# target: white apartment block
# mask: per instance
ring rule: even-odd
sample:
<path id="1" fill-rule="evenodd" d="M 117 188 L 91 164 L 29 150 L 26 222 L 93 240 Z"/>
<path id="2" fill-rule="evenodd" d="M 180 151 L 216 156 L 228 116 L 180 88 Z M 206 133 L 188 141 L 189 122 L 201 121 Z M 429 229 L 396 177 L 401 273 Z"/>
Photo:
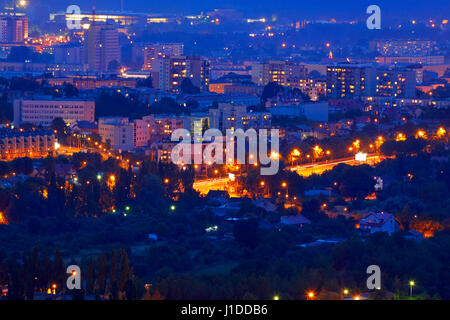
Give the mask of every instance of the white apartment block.
<path id="1" fill-rule="evenodd" d="M 113 150 L 127 151 L 137 148 L 147 146 L 149 141 L 149 129 L 146 121 L 137 119 L 131 123 L 128 118 L 118 117 L 107 117 L 105 118 L 99 118 L 98 125 L 99 133 L 102 138 L 102 141 L 107 142 L 108 140 Z"/>
<path id="2" fill-rule="evenodd" d="M 72 100 L 60 99 L 39 98 L 26 99 L 15 99 L 13 104 L 14 106 L 14 126 L 18 127 L 23 123 L 31 123 L 35 125 L 50 126 L 53 119 L 60 117 L 69 125 L 75 121 L 86 121 L 93 122 L 95 119 L 95 102 L 91 100 L 71 99 Z"/>

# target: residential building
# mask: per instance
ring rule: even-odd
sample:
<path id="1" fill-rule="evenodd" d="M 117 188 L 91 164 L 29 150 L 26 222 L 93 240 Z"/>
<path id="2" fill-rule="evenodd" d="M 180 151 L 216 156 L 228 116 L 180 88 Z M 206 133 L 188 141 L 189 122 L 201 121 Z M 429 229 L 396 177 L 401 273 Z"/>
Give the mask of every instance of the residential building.
<path id="1" fill-rule="evenodd" d="M 332 98 L 356 98 L 365 95 L 372 95 L 375 91 L 375 69 L 368 65 L 346 64 L 335 64 L 327 67 L 327 81 L 326 85 L 327 89 L 327 95 Z"/>
<path id="2" fill-rule="evenodd" d="M 166 56 L 183 56 L 184 52 L 184 45 L 181 43 L 151 43 L 153 44 L 148 44 L 140 46 L 137 46 L 137 50 L 141 52 L 143 60 L 143 70 L 152 70 L 152 65 L 154 60 Z M 139 53 L 136 54 L 139 55 Z"/>
<path id="3" fill-rule="evenodd" d="M 271 82 L 275 82 L 281 85 L 285 85 L 289 86 L 298 78 L 304 78 L 306 75 L 306 70 L 305 66 L 301 64 L 296 62 L 278 61 L 268 61 L 264 62 L 260 62 L 252 64 L 252 69 L 251 73 L 252 77 L 252 82 L 259 85 L 265 85 Z"/>
<path id="4" fill-rule="evenodd" d="M 205 59 L 198 57 L 172 56 L 163 57 L 154 59 L 152 63 L 152 73 L 153 87 L 168 92 L 179 92 L 181 83 L 184 78 L 190 78 L 193 84 L 203 90 L 207 89 L 209 82 L 209 62 Z"/>
<path id="5" fill-rule="evenodd" d="M 358 228 L 363 232 L 366 233 L 382 232 L 386 233 L 390 235 L 398 231 L 399 229 L 399 223 L 396 219 L 395 216 L 389 213 L 379 212 L 369 212 L 360 220 L 356 226 Z"/>
<path id="6" fill-rule="evenodd" d="M 0 42 L 18 42 L 23 43 L 28 37 L 28 18 L 24 16 L 9 16 L 5 17 L 0 17 Z"/>
<path id="7" fill-rule="evenodd" d="M 209 109 L 210 127 L 218 129 L 225 133 L 227 129 L 233 130 L 240 129 L 246 130 L 252 128 L 256 130 L 261 129 L 269 129 L 271 126 L 271 114 L 266 112 L 247 112 L 247 107 L 244 105 L 235 105 L 227 103 L 219 103 L 217 109 L 213 108 Z"/>
<path id="8" fill-rule="evenodd" d="M 109 143 L 112 149 L 116 150 L 125 151 L 131 151 L 134 147 L 134 142 L 135 138 L 134 131 L 134 127 L 132 123 L 130 123 L 128 118 L 115 117 L 99 118 L 98 125 L 99 130 L 99 134 L 102 138 L 102 142 Z"/>
<path id="9" fill-rule="evenodd" d="M 415 97 L 416 75 L 415 71 L 410 69 L 402 68 L 381 68 L 376 70 L 376 95 L 379 96 L 397 97 L 410 98 Z"/>
<path id="10" fill-rule="evenodd" d="M 146 122 L 149 129 L 149 133 L 151 142 L 161 142 L 165 140 L 170 140 L 173 131 L 177 129 L 182 129 L 186 127 L 186 119 L 184 116 L 170 115 L 148 115 L 150 116 L 145 116 L 141 119 Z"/>
<path id="11" fill-rule="evenodd" d="M 85 34 L 86 39 L 85 44 L 87 51 L 87 60 L 90 70 L 97 72 L 115 71 L 114 69 L 120 65 L 121 59 L 121 51 L 119 45 L 119 37 L 117 28 L 111 23 L 108 22 L 104 23 L 92 23 Z"/>
<path id="12" fill-rule="evenodd" d="M 49 130 L 26 131 L 22 130 L 0 129 L 0 157 L 2 161 L 9 161 L 16 158 L 27 157 L 33 158 L 36 157 L 40 158 L 52 154 L 55 149 L 55 136 L 53 132 Z"/>

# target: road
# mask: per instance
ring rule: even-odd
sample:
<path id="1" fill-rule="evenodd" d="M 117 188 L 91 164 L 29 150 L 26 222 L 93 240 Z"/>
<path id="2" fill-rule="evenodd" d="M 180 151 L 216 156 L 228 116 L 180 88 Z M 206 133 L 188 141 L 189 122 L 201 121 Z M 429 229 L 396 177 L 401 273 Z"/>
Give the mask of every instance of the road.
<path id="1" fill-rule="evenodd" d="M 296 171 L 299 175 L 306 177 L 314 174 L 321 174 L 326 171 L 331 169 L 337 165 L 340 164 L 356 165 L 367 164 L 373 165 L 381 161 L 381 156 L 373 155 L 371 156 L 367 156 L 367 160 L 364 162 L 357 161 L 352 158 L 348 158 L 333 160 L 326 162 L 325 161 L 312 164 L 295 166 L 293 167 L 287 167 L 286 170 Z"/>
<path id="2" fill-rule="evenodd" d="M 320 174 L 328 170 L 330 170 L 337 165 L 342 163 L 350 165 L 355 165 L 368 164 L 372 165 L 381 161 L 383 157 L 376 155 L 368 155 L 366 162 L 355 161 L 353 157 L 346 158 L 333 160 L 329 161 L 324 161 L 311 164 L 305 164 L 297 166 L 290 167 L 286 167 L 286 170 L 296 171 L 299 175 L 306 177 L 314 174 Z M 226 190 L 227 184 L 230 180 L 227 178 L 219 178 L 215 179 L 210 179 L 196 180 L 194 183 L 193 188 L 200 193 L 205 196 L 210 190 Z"/>
<path id="3" fill-rule="evenodd" d="M 210 179 L 199 180 L 195 181 L 193 187 L 196 191 L 200 192 L 202 195 L 206 195 L 210 190 L 225 190 L 229 179 L 228 177 L 224 178 Z"/>

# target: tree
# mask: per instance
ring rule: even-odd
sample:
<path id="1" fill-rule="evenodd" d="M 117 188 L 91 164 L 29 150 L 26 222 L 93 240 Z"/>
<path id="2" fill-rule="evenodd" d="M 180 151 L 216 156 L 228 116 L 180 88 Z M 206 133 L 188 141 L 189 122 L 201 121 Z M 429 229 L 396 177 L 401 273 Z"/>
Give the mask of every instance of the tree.
<path id="1" fill-rule="evenodd" d="M 103 254 L 99 254 L 97 258 L 98 271 L 97 276 L 97 282 L 98 290 L 99 294 L 105 294 L 107 275 L 108 270 L 107 267 L 107 257 Z"/>
<path id="2" fill-rule="evenodd" d="M 64 262 L 64 261 L 60 252 L 58 249 L 56 249 L 54 258 L 52 271 L 53 277 L 54 282 L 58 285 L 59 288 L 63 288 L 65 286 L 66 278 L 67 278 L 66 269 Z"/>
<path id="3" fill-rule="evenodd" d="M 366 165 L 362 165 L 360 166 L 345 166 L 339 177 L 340 185 L 340 190 L 342 195 L 354 199 L 364 199 L 368 195 L 374 191 L 374 184 L 373 176 L 371 173 L 372 169 Z"/>
<path id="4" fill-rule="evenodd" d="M 281 86 L 275 82 L 269 82 L 264 88 L 261 97 L 261 101 L 264 105 L 267 100 L 276 96 L 279 92 L 283 90 L 282 86 Z"/>
<path id="5" fill-rule="evenodd" d="M 86 290 L 88 294 L 92 294 L 94 293 L 95 279 L 95 265 L 94 258 L 91 254 L 89 261 L 86 278 Z"/>
<path id="6" fill-rule="evenodd" d="M 255 219 L 250 219 L 248 220 L 244 220 L 238 221 L 234 224 L 233 233 L 236 241 L 242 244 L 251 248 L 255 248 L 259 242 L 259 234 L 258 225 Z"/>
<path id="7" fill-rule="evenodd" d="M 64 83 L 64 90 L 65 96 L 70 97 L 75 97 L 79 95 L 79 90 L 73 85 L 69 83 Z"/>
<path id="8" fill-rule="evenodd" d="M 108 72 L 117 72 L 115 73 L 119 72 L 119 71 L 121 67 L 120 63 L 116 60 L 113 60 L 109 62 L 107 68 Z"/>
<path id="9" fill-rule="evenodd" d="M 68 127 L 65 122 L 61 117 L 55 117 L 51 122 L 50 126 L 52 130 L 56 131 L 57 138 L 61 141 L 65 141 L 66 137 L 69 132 L 68 131 Z"/>
<path id="10" fill-rule="evenodd" d="M 194 85 L 193 84 L 190 78 L 184 78 L 181 83 L 180 86 L 180 90 L 182 94 L 196 94 L 200 93 L 200 88 L 199 88 Z"/>
<path id="11" fill-rule="evenodd" d="M 120 272 L 118 282 L 118 286 L 120 290 L 124 290 L 127 280 L 131 279 L 131 275 L 132 271 L 129 265 L 129 259 L 127 253 L 124 249 L 120 249 Z"/>
<path id="12" fill-rule="evenodd" d="M 145 79 L 139 79 L 136 84 L 138 88 L 139 87 L 153 88 L 153 86 L 152 78 L 153 77 L 149 76 Z"/>

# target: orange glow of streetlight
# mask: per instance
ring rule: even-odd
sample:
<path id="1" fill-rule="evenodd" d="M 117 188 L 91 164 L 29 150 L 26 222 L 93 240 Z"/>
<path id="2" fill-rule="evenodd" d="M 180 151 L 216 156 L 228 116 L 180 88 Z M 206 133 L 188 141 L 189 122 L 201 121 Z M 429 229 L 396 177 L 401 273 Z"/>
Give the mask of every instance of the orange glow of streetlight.
<path id="1" fill-rule="evenodd" d="M 316 294 L 312 291 L 309 291 L 307 294 L 308 299 L 312 300 L 313 298 L 314 300 L 315 295 Z"/>
<path id="2" fill-rule="evenodd" d="M 288 187 L 287 186 L 287 183 L 286 182 L 282 182 L 281 186 L 284 188 Z"/>
<path id="3" fill-rule="evenodd" d="M 292 152 L 292 155 L 297 157 L 301 155 L 301 153 L 298 149 L 294 149 Z"/>
<path id="4" fill-rule="evenodd" d="M 404 134 L 400 132 L 399 132 L 396 137 L 396 141 L 405 141 L 406 139 L 406 138 L 405 134 Z"/>
<path id="5" fill-rule="evenodd" d="M 167 179 L 164 179 L 164 183 L 167 184 L 169 183 L 169 179 L 165 178 Z"/>
<path id="6" fill-rule="evenodd" d="M 275 152 L 271 152 L 270 157 L 275 160 L 280 159 L 280 157 L 281 157 L 279 153 Z"/>
<path id="7" fill-rule="evenodd" d="M 416 137 L 420 138 L 424 138 L 425 140 L 426 136 L 426 132 L 423 130 L 418 130 L 416 134 Z"/>
<path id="8" fill-rule="evenodd" d="M 438 137 L 442 137 L 446 135 L 446 130 L 442 127 L 440 127 L 437 131 L 437 135 Z"/>
<path id="9" fill-rule="evenodd" d="M 354 300 L 360 300 L 360 296 L 358 295 L 354 297 Z"/>

